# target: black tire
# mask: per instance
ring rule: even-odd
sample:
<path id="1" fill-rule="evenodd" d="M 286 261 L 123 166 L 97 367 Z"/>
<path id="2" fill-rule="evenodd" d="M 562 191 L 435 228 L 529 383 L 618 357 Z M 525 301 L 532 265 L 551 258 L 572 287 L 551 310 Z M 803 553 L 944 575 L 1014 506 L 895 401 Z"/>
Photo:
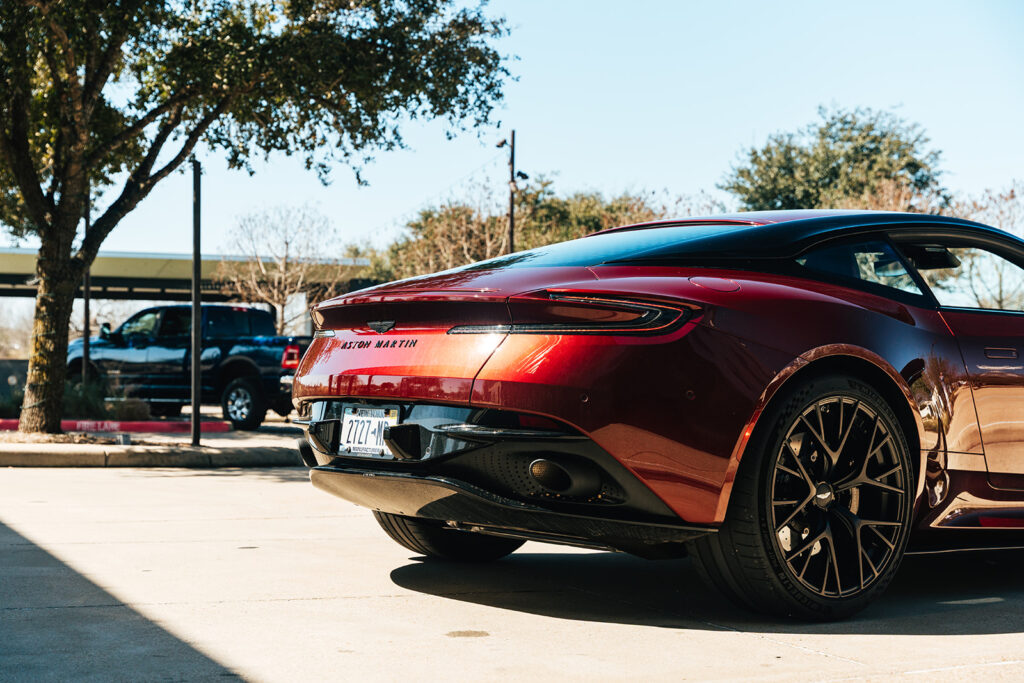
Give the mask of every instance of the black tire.
<path id="1" fill-rule="evenodd" d="M 510 554 L 523 545 L 524 541 L 514 539 L 449 529 L 437 521 L 414 518 L 374 511 L 373 515 L 386 533 L 395 541 L 407 549 L 430 558 L 452 561 L 467 562 L 485 562 L 497 560 Z"/>
<path id="2" fill-rule="evenodd" d="M 224 419 L 230 421 L 235 429 L 251 431 L 257 429 L 262 423 L 265 417 L 267 409 L 266 400 L 261 389 L 253 379 L 242 377 L 233 380 L 227 384 L 222 393 L 221 402 Z"/>
<path id="3" fill-rule="evenodd" d="M 719 531 L 690 543 L 689 550 L 710 584 L 740 605 L 758 612 L 811 620 L 839 620 L 860 611 L 885 590 L 898 569 L 909 536 L 914 495 L 912 463 L 904 434 L 891 407 L 872 387 L 850 376 L 832 375 L 805 379 L 772 403 L 748 445 L 735 479 L 725 520 Z"/>
<path id="4" fill-rule="evenodd" d="M 164 403 L 150 403 L 149 406 L 151 415 L 158 417 L 176 417 L 180 416 L 182 409 L 182 404 L 172 403 Z"/>

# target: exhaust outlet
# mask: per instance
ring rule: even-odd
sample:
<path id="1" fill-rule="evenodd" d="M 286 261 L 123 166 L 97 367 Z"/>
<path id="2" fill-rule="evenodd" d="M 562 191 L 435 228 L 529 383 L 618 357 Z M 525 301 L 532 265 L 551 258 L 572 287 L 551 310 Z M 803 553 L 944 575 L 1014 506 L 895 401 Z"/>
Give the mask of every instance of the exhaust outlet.
<path id="1" fill-rule="evenodd" d="M 530 475 L 539 486 L 547 492 L 559 495 L 578 497 L 589 497 L 595 495 L 600 491 L 601 483 L 599 475 L 591 467 L 573 462 L 565 461 L 557 461 L 547 458 L 538 458 L 530 463 L 529 468 Z"/>

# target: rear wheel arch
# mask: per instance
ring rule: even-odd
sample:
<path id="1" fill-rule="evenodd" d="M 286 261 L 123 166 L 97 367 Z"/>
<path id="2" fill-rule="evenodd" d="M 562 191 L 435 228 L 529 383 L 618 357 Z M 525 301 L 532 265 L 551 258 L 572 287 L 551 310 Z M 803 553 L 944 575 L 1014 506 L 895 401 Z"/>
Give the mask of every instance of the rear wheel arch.
<path id="1" fill-rule="evenodd" d="M 259 382 L 260 374 L 258 367 L 250 360 L 245 358 L 237 357 L 226 359 L 221 365 L 217 380 L 216 387 L 218 394 L 222 393 L 228 384 L 234 380 L 242 377 L 251 378 Z"/>
<path id="2" fill-rule="evenodd" d="M 759 430 L 772 428 L 774 409 L 784 401 L 790 390 L 801 385 L 809 379 L 830 375 L 847 375 L 862 381 L 880 394 L 892 409 L 904 433 L 910 455 L 915 464 L 914 471 L 918 495 L 923 484 L 926 455 L 922 453 L 920 440 L 921 418 L 906 383 L 895 370 L 882 359 L 862 349 L 851 349 L 850 352 L 823 353 L 817 350 L 803 355 L 778 374 L 755 412 L 755 416 L 745 429 L 732 458 L 726 486 L 716 512 L 716 521 L 720 522 L 724 519 L 736 471 L 745 456 L 747 448 L 757 442 L 754 437 Z"/>

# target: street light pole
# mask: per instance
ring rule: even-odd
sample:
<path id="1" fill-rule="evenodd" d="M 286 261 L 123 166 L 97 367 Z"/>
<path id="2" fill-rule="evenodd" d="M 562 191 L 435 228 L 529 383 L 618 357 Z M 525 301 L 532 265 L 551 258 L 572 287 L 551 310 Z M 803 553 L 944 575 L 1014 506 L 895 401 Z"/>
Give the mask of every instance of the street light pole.
<path id="1" fill-rule="evenodd" d="M 513 129 L 510 136 L 509 169 L 510 174 L 509 187 L 508 239 L 508 254 L 515 253 L 514 241 L 515 211 L 515 207 L 514 203 L 515 199 L 516 182 L 515 169 L 515 130 Z"/>
<path id="2" fill-rule="evenodd" d="M 88 378 L 90 359 L 90 338 L 91 328 L 90 323 L 91 265 L 86 267 L 83 278 L 84 333 L 82 347 L 82 366 L 81 373 L 83 390 L 88 383 Z M 87 188 L 84 222 L 85 234 L 82 239 L 88 234 L 91 222 L 91 193 Z"/>
<path id="3" fill-rule="evenodd" d="M 191 440 L 192 446 L 200 446 L 201 368 L 200 364 L 201 348 L 201 295 L 200 291 L 201 273 L 200 222 L 201 194 L 201 164 L 194 156 L 191 160 L 193 176 L 193 248 L 191 294 L 192 301 L 191 332 Z"/>

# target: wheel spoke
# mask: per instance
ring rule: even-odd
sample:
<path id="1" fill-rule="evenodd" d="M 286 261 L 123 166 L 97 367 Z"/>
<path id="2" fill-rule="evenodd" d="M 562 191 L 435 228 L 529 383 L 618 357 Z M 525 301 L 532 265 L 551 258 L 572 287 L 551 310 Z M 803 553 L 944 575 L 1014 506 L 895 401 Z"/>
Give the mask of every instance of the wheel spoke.
<path id="1" fill-rule="evenodd" d="M 784 528 L 813 500 L 814 493 L 813 491 L 803 500 L 797 506 L 781 524 L 777 525 L 775 532 L 777 534 Z"/>
<path id="2" fill-rule="evenodd" d="M 811 490 L 813 492 L 816 487 L 814 480 L 809 474 L 802 462 L 798 454 L 794 451 L 787 440 L 786 447 L 792 455 L 800 471 L 799 476 L 801 476 Z"/>
<path id="3" fill-rule="evenodd" d="M 795 551 L 791 553 L 790 558 L 794 558 L 805 552 L 813 549 L 814 544 L 820 541 L 825 535 L 826 531 L 822 531 L 817 535 L 805 542 L 805 544 Z"/>
<path id="4" fill-rule="evenodd" d="M 859 399 L 854 406 L 850 420 L 845 431 L 841 436 L 840 442 L 833 456 L 833 465 L 839 459 L 847 443 L 861 405 L 861 401 Z M 842 428 L 842 408 L 840 408 L 840 431 Z M 842 407 L 843 403 L 840 399 L 840 406 Z"/>
<path id="5" fill-rule="evenodd" d="M 832 453 L 828 446 L 823 434 L 823 430 L 821 431 L 816 430 L 805 417 L 801 415 L 800 418 L 811 434 L 823 449 L 827 452 L 830 457 L 832 457 Z M 818 415 L 820 424 L 821 417 L 820 411 Z"/>
<path id="6" fill-rule="evenodd" d="M 891 542 L 888 538 L 877 529 L 873 526 L 867 524 L 867 528 L 874 532 L 876 536 L 882 540 L 890 550 L 895 550 L 895 544 Z"/>
<path id="7" fill-rule="evenodd" d="M 836 588 L 837 594 L 842 595 L 842 588 L 839 570 L 839 566 L 834 539 L 830 530 L 826 537 L 828 541 L 830 555 L 832 559 L 832 564 L 834 571 L 836 582 Z"/>
<path id="8" fill-rule="evenodd" d="M 803 475 L 799 472 L 785 466 L 781 464 L 777 464 L 777 469 L 781 470 L 799 478 L 804 479 Z"/>
<path id="9" fill-rule="evenodd" d="M 898 493 L 903 493 L 904 489 L 886 484 L 873 479 L 868 479 L 859 483 L 864 485 L 878 488 Z"/>

